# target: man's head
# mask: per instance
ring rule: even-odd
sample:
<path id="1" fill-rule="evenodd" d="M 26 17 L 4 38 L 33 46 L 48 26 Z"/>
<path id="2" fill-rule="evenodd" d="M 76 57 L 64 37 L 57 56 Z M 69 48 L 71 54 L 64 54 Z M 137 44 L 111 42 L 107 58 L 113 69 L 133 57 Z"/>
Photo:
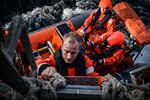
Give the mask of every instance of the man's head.
<path id="1" fill-rule="evenodd" d="M 73 32 L 68 32 L 70 33 L 65 34 L 63 40 L 62 49 L 61 47 L 62 51 L 62 56 L 65 62 L 69 64 L 73 62 L 76 58 L 80 50 L 81 37 L 77 36 L 79 35 Z"/>
<path id="2" fill-rule="evenodd" d="M 107 14 L 112 8 L 112 4 L 111 0 L 100 0 L 99 5 L 99 6 L 101 9 L 101 11 L 103 14 Z"/>

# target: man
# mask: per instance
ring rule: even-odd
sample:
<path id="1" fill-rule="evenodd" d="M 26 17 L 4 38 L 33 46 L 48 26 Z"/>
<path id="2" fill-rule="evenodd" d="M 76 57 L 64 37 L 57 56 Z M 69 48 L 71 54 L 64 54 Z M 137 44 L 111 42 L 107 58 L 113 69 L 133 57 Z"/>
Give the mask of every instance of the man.
<path id="1" fill-rule="evenodd" d="M 95 45 L 99 45 L 99 47 L 101 50 L 101 54 L 99 56 L 98 62 L 101 64 L 107 65 L 111 65 L 117 62 L 118 58 L 120 58 L 120 56 L 123 52 L 125 48 L 124 43 L 124 34 L 120 31 L 114 31 L 116 32 L 112 32 L 111 34 L 107 39 L 103 40 L 100 41 L 99 37 L 98 39 L 96 38 L 94 42 Z"/>
<path id="2" fill-rule="evenodd" d="M 96 38 L 100 36 L 103 40 L 107 38 L 115 29 L 115 23 L 116 25 L 115 19 L 110 15 L 106 20 L 106 16 L 111 13 L 112 5 L 112 4 L 111 0 L 100 0 L 99 5 L 99 7 L 97 11 L 92 12 L 89 16 L 85 21 L 83 26 L 77 30 L 77 33 L 81 36 L 85 37 L 85 40 L 88 40 L 84 42 L 87 42 L 86 49 L 87 47 L 86 54 L 90 56 L 91 54 L 90 53 L 88 54 L 90 48 L 89 45 L 90 44 L 94 42 Z M 99 47 L 96 47 L 92 49 L 96 49 L 94 50 L 97 51 L 98 55 L 100 52 Z M 99 28 L 99 26 L 102 21 L 103 23 Z M 87 38 L 86 35 L 89 34 L 89 35 Z"/>
<path id="3" fill-rule="evenodd" d="M 100 73 L 102 74 L 100 75 L 104 75 L 104 73 L 102 73 L 104 69 L 107 70 L 107 73 L 105 71 L 105 74 L 110 73 L 114 73 L 115 72 L 120 71 L 122 66 L 127 67 L 130 65 L 132 65 L 133 61 L 132 63 L 132 58 L 128 56 L 125 60 L 125 56 L 124 56 L 127 52 L 125 48 L 124 41 L 124 34 L 120 31 L 114 31 L 116 32 L 112 32 L 109 37 L 103 40 L 102 38 L 101 40 L 101 37 L 96 38 L 94 42 L 93 46 L 97 44 L 100 49 L 101 50 L 97 57 L 98 67 L 95 69 Z"/>
<path id="4" fill-rule="evenodd" d="M 57 71 L 59 73 L 64 76 L 84 76 L 86 75 L 91 76 L 95 75 L 94 76 L 100 75 L 98 73 L 94 72 L 94 67 L 92 65 L 92 61 L 86 56 L 81 54 L 80 51 L 80 47 L 81 37 L 77 35 L 77 34 L 73 32 L 68 32 L 70 33 L 66 33 L 63 38 L 63 43 L 61 48 L 52 55 L 48 56 L 50 57 L 46 59 L 40 59 L 36 61 L 37 67 L 38 67 L 37 71 L 38 75 L 41 75 L 43 77 L 51 77 L 52 74 Z"/>
<path id="5" fill-rule="evenodd" d="M 91 40 L 95 39 L 96 35 L 102 35 L 104 33 L 109 33 L 114 31 L 115 29 L 115 20 L 112 16 L 106 20 L 106 21 L 101 28 L 97 29 L 97 25 L 101 22 L 106 15 L 110 13 L 112 8 L 112 4 L 111 0 L 101 0 L 99 3 L 99 7 L 97 11 L 92 12 L 89 16 L 85 21 L 83 26 L 78 30 L 76 31 L 82 36 L 90 32 L 91 35 L 95 35 L 95 37 L 91 36 L 90 37 Z"/>

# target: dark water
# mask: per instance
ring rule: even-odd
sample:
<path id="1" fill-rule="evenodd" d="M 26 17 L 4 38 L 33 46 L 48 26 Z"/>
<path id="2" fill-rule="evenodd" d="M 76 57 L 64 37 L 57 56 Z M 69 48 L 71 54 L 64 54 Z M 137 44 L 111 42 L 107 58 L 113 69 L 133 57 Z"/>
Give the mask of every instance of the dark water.
<path id="1" fill-rule="evenodd" d="M 0 20 L 5 28 L 9 28 L 8 24 L 4 24 L 7 22 L 10 22 L 12 16 L 17 15 L 22 15 L 24 19 L 27 23 L 28 27 L 28 32 L 31 32 L 41 28 L 47 26 L 65 19 L 67 19 L 76 15 L 79 14 L 83 13 L 88 10 L 92 10 L 98 7 L 99 0 L 1 0 L 0 5 Z M 150 25 L 150 13 L 149 15 L 150 9 L 149 10 L 150 4 L 150 0 L 112 0 L 114 5 L 119 2 L 124 1 L 128 2 L 130 5 L 136 12 L 146 25 Z"/>
<path id="2" fill-rule="evenodd" d="M 39 29 L 49 25 L 53 24 L 62 20 L 68 19 L 76 15 L 83 13 L 88 10 L 92 10 L 98 7 L 99 0 L 1 0 L 0 5 L 0 21 L 2 24 L 4 29 L 5 28 L 9 28 L 9 24 L 7 23 L 10 23 L 12 16 L 17 15 L 21 15 L 27 23 L 28 31 L 29 32 L 31 32 Z M 149 10 L 150 4 L 150 0 L 111 0 L 113 1 L 113 5 L 122 1 L 125 1 L 129 3 L 129 4 L 135 11 L 145 24 L 146 26 L 150 26 L 150 8 Z M 137 63 L 142 62 L 146 63 L 150 63 L 150 56 L 149 58 L 150 50 L 150 45 L 146 45 L 142 51 L 138 58 L 135 62 Z"/>

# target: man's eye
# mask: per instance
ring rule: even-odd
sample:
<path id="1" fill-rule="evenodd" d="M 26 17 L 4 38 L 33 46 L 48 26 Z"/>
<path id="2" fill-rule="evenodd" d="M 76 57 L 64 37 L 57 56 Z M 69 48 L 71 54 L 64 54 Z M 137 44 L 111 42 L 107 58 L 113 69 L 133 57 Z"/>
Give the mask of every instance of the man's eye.
<path id="1" fill-rule="evenodd" d="M 77 52 L 71 52 L 72 56 L 73 55 Z"/>
<path id="2" fill-rule="evenodd" d="M 69 53 L 69 51 L 65 50 L 66 53 Z"/>

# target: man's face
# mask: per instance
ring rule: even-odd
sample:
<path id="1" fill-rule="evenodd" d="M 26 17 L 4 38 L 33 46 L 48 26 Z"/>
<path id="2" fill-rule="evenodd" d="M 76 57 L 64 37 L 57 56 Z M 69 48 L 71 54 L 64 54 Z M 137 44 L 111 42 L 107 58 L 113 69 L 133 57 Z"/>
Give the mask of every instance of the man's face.
<path id="1" fill-rule="evenodd" d="M 80 50 L 80 46 L 79 43 L 75 42 L 77 41 L 73 42 L 69 42 L 68 40 L 65 40 L 63 44 L 61 50 L 62 48 L 62 56 L 65 62 L 69 64 L 73 62 L 76 58 Z"/>

